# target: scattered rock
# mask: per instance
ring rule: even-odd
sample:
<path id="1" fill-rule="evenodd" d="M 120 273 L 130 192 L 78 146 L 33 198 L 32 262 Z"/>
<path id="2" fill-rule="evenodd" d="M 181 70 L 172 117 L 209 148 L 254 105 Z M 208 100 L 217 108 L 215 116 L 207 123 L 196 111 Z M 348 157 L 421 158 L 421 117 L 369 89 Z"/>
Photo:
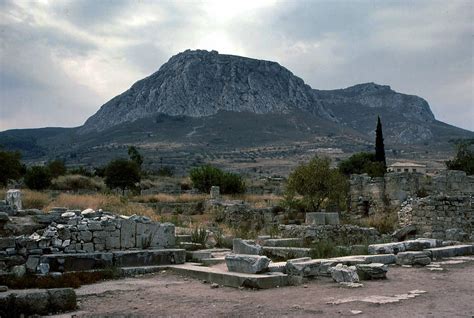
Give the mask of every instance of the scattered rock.
<path id="1" fill-rule="evenodd" d="M 262 247 L 251 240 L 243 240 L 239 238 L 235 238 L 234 240 L 233 238 L 233 253 L 237 254 L 256 255 L 262 255 L 263 251 Z"/>
<path id="2" fill-rule="evenodd" d="M 230 254 L 225 257 L 226 264 L 229 271 L 234 272 L 249 273 L 253 274 L 265 272 L 268 270 L 268 266 L 270 262 L 269 258 L 265 256 L 251 255 L 234 254 Z"/>
<path id="3" fill-rule="evenodd" d="M 402 252 L 397 254 L 397 264 L 400 265 L 418 265 L 425 266 L 431 263 L 431 261 L 430 257 L 428 257 L 426 253 L 422 252 L 411 251 L 409 252 Z"/>
<path id="4" fill-rule="evenodd" d="M 358 275 L 361 280 L 382 279 L 386 279 L 386 274 L 388 270 L 388 266 L 384 264 L 380 263 L 372 263 L 368 264 L 357 264 L 356 267 Z"/>
<path id="5" fill-rule="evenodd" d="M 0 292 L 4 292 L 8 291 L 8 287 L 6 286 L 1 285 L 0 288 Z"/>
<path id="6" fill-rule="evenodd" d="M 215 283 L 212 283 L 210 286 L 211 289 L 214 289 L 219 288 L 219 284 Z"/>
<path id="7" fill-rule="evenodd" d="M 356 283 L 359 282 L 359 277 L 357 273 L 356 268 L 355 266 L 348 266 L 340 264 L 337 264 L 336 266 L 329 269 L 329 271 L 333 280 L 339 283 L 344 282 Z"/>

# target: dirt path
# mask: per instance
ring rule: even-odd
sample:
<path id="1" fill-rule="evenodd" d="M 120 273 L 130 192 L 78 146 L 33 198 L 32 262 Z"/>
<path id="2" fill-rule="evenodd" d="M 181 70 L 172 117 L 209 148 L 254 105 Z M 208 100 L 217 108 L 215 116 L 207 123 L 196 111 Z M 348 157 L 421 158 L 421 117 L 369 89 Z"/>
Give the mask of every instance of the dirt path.
<path id="1" fill-rule="evenodd" d="M 215 288 L 198 280 L 185 278 L 167 271 L 158 274 L 101 283 L 82 287 L 77 290 L 81 309 L 66 316 L 149 316 L 158 317 L 162 316 L 183 317 L 337 317 L 354 316 L 359 311 L 358 317 L 474 317 L 474 260 L 460 264 L 443 265 L 445 271 L 431 271 L 426 268 L 401 268 L 396 266 L 390 267 L 387 281 L 364 281 L 364 287 L 353 289 L 342 287 L 328 279 L 319 279 L 302 286 L 277 288 L 269 290 L 243 290 L 225 287 Z M 391 296 L 385 300 L 392 300 L 394 295 L 406 294 L 414 290 L 422 290 L 427 292 L 416 297 L 392 303 L 378 304 L 348 300 L 372 296 Z M 336 305 L 332 302 L 345 302 Z"/>

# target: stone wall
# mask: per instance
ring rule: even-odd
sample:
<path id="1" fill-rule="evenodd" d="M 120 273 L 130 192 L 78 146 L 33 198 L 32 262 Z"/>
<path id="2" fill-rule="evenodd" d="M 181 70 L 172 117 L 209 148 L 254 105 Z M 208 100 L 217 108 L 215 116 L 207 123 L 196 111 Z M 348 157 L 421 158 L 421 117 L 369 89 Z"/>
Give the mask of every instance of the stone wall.
<path id="1" fill-rule="evenodd" d="M 356 244 L 371 244 L 379 242 L 381 239 L 380 233 L 374 228 L 366 228 L 353 225 L 309 225 L 305 226 L 297 225 L 281 225 L 280 229 L 282 237 L 295 238 L 300 238 L 306 241 L 319 242 L 331 242 L 337 244 L 347 245 Z"/>
<path id="2" fill-rule="evenodd" d="M 474 176 L 467 176 L 463 171 L 451 171 L 447 170 L 435 176 L 429 176 L 418 173 L 388 173 L 382 178 L 371 178 L 367 175 L 355 175 L 351 176 L 350 185 L 350 206 L 352 215 L 365 216 L 381 213 L 387 210 L 398 210 L 403 202 L 412 197 L 422 197 L 430 195 L 438 195 L 465 196 L 474 195 Z"/>
<path id="3" fill-rule="evenodd" d="M 402 204 L 402 207 L 398 213 L 399 222 L 401 226 L 415 225 L 418 236 L 445 240 L 466 241 L 473 241 L 474 218 L 473 199 L 467 196 L 455 196 L 437 195 L 421 198 L 411 199 Z"/>
<path id="4" fill-rule="evenodd" d="M 111 213 L 88 209 L 83 211 L 69 210 L 59 208 L 48 213 L 43 213 L 36 215 L 37 221 L 45 226 L 31 235 L 22 235 L 14 237 L 0 237 L 0 271 L 11 271 L 13 267 L 24 264 L 28 265 L 29 259 L 37 259 L 38 255 L 65 253 L 82 253 L 101 252 L 117 250 L 146 249 L 150 248 L 159 249 L 171 248 L 175 246 L 175 229 L 173 224 L 153 222 L 149 218 L 141 216 L 118 216 Z M 10 220 L 3 220 L 0 225 L 4 226 Z"/>

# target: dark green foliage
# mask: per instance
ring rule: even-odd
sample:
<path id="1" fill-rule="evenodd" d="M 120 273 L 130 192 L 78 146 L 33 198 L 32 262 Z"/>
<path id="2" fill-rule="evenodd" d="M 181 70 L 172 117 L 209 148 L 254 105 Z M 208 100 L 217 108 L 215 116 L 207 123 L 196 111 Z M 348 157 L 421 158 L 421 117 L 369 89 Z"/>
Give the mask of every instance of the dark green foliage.
<path id="1" fill-rule="evenodd" d="M 0 185 L 6 186 L 9 180 L 15 180 L 19 179 L 22 175 L 24 170 L 22 165 L 20 161 L 21 157 L 20 152 L 0 151 Z"/>
<path id="2" fill-rule="evenodd" d="M 373 177 L 378 177 L 383 176 L 385 172 L 385 168 L 383 163 L 377 162 L 373 153 L 361 152 L 353 155 L 347 159 L 340 162 L 338 167 L 341 173 L 349 177 L 352 174 L 361 174 L 366 173 Z"/>
<path id="3" fill-rule="evenodd" d="M 156 173 L 158 176 L 167 177 L 172 177 L 174 174 L 174 172 L 172 168 L 170 167 L 160 167 L 156 172 Z"/>
<path id="4" fill-rule="evenodd" d="M 465 171 L 467 175 L 474 175 L 474 152 L 471 145 L 466 142 L 462 142 L 457 145 L 457 152 L 455 157 L 451 160 L 446 161 L 446 165 L 449 170 L 458 170 Z"/>
<path id="5" fill-rule="evenodd" d="M 96 167 L 94 170 L 94 175 L 99 177 L 104 178 L 105 176 L 106 167 Z"/>
<path id="6" fill-rule="evenodd" d="M 54 160 L 50 162 L 49 162 L 47 166 L 53 178 L 57 178 L 58 176 L 65 175 L 67 171 L 64 161 L 60 160 Z"/>
<path id="7" fill-rule="evenodd" d="M 111 189 L 120 188 L 124 194 L 125 189 L 136 189 L 136 184 L 140 182 L 141 176 L 140 169 L 136 162 L 130 160 L 122 159 L 117 159 L 112 161 L 106 166 L 105 173 L 105 182 L 107 186 Z"/>
<path id="8" fill-rule="evenodd" d="M 190 171 L 190 177 L 194 187 L 203 192 L 209 193 L 212 186 L 219 186 L 221 194 L 236 194 L 245 192 L 245 184 L 241 176 L 233 173 L 225 172 L 215 167 L 209 165 L 205 165 L 200 167 L 194 168 Z"/>
<path id="9" fill-rule="evenodd" d="M 195 227 L 191 233 L 191 241 L 192 243 L 196 243 L 201 245 L 205 248 L 206 244 L 208 237 L 207 229 L 199 227 Z"/>
<path id="10" fill-rule="evenodd" d="M 381 122 L 380 117 L 378 117 L 376 131 L 375 152 L 375 161 L 383 163 L 384 167 L 385 169 L 386 167 L 386 161 L 384 145 L 384 141 Z"/>
<path id="11" fill-rule="evenodd" d="M 92 177 L 93 175 L 93 173 L 92 172 L 88 170 L 83 167 L 77 167 L 68 170 L 68 174 L 77 175 L 82 175 L 88 177 Z"/>
<path id="12" fill-rule="evenodd" d="M 50 172 L 47 167 L 38 166 L 34 166 L 29 168 L 26 173 L 24 179 L 25 184 L 29 189 L 38 190 L 42 190 L 48 188 L 51 184 L 52 177 Z"/>
<path id="13" fill-rule="evenodd" d="M 326 158 L 321 158 L 315 157 L 307 164 L 301 164 L 289 175 L 286 193 L 287 202 L 293 202 L 301 209 L 302 207 L 306 211 L 318 211 L 329 206 L 344 209 L 346 204 L 346 199 L 348 188 L 348 183 L 344 175 L 341 174 L 338 169 L 330 169 L 330 159 Z"/>
<path id="14" fill-rule="evenodd" d="M 129 158 L 134 162 L 141 168 L 141 167 L 143 163 L 143 157 L 134 146 L 129 146 L 128 151 Z"/>

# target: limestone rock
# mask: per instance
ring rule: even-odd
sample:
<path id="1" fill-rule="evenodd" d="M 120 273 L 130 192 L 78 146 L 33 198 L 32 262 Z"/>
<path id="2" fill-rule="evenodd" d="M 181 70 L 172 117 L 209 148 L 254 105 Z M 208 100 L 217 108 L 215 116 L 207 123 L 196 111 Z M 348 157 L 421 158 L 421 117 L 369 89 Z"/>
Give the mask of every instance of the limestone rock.
<path id="1" fill-rule="evenodd" d="M 11 271 L 14 276 L 19 277 L 23 277 L 26 273 L 26 266 L 24 265 L 17 265 L 13 267 Z"/>
<path id="2" fill-rule="evenodd" d="M 356 267 L 358 275 L 361 280 L 382 279 L 386 279 L 386 274 L 388 270 L 388 266 L 384 264 L 380 263 L 372 263 L 368 264 L 357 264 Z"/>
<path id="3" fill-rule="evenodd" d="M 66 218 L 71 218 L 76 216 L 76 214 L 75 213 L 71 211 L 68 211 L 63 213 L 62 212 L 61 217 Z"/>
<path id="4" fill-rule="evenodd" d="M 56 289 L 48 289 L 47 291 L 49 295 L 49 310 L 52 312 L 64 312 L 76 309 L 77 301 L 76 294 L 72 288 L 58 288 Z"/>
<path id="5" fill-rule="evenodd" d="M 397 254 L 397 264 L 400 265 L 420 265 L 425 266 L 431 263 L 431 260 L 427 253 L 419 251 L 420 252 L 414 251 L 409 251 L 407 252 L 402 252 Z"/>
<path id="6" fill-rule="evenodd" d="M 262 247 L 251 240 L 243 240 L 239 238 L 235 238 L 233 241 L 233 253 L 237 254 L 258 255 L 262 255 L 263 251 Z"/>
<path id="7" fill-rule="evenodd" d="M 252 255 L 236 254 L 230 254 L 225 257 L 226 264 L 229 271 L 233 272 L 248 273 L 253 274 L 266 272 L 270 263 L 270 259 L 265 256 Z"/>
<path id="8" fill-rule="evenodd" d="M 357 273 L 356 268 L 355 266 L 348 266 L 340 264 L 339 264 L 330 269 L 331 277 L 332 275 L 333 280 L 339 283 L 343 282 L 350 283 L 355 283 L 359 282 L 359 277 Z"/>
<path id="9" fill-rule="evenodd" d="M 17 211 L 22 209 L 21 190 L 11 189 L 7 191 L 6 197 L 6 201 L 9 206 L 14 207 Z"/>

